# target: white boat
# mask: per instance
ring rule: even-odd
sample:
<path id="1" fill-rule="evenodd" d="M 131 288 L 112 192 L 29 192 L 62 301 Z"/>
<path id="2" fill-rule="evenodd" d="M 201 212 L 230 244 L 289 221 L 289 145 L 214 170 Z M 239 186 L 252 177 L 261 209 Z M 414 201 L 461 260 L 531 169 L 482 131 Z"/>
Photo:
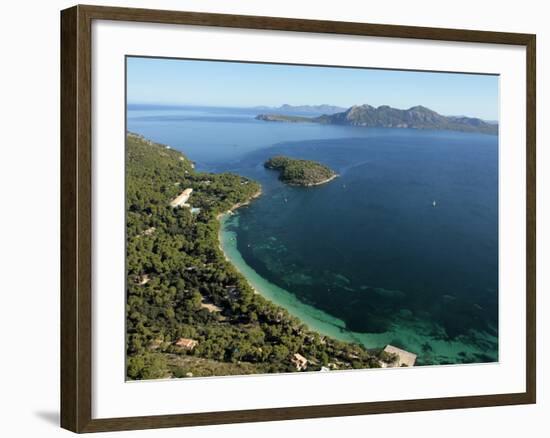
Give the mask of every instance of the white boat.
<path id="1" fill-rule="evenodd" d="M 436 201 L 434 200 L 432 204 L 433 207 L 436 207 Z"/>

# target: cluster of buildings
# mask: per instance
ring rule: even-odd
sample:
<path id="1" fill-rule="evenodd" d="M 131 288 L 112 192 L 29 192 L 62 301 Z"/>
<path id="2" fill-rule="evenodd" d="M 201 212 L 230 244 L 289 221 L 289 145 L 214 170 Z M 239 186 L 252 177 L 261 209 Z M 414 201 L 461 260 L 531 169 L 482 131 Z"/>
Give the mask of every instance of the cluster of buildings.
<path id="1" fill-rule="evenodd" d="M 418 355 L 388 344 L 383 351 L 390 355 L 395 356 L 395 360 L 391 362 L 380 361 L 380 366 L 384 368 L 403 367 L 410 367 L 414 366 Z M 294 353 L 291 358 L 290 361 L 297 371 L 307 370 L 309 360 L 299 353 Z M 320 371 L 322 372 L 331 371 L 330 367 L 335 368 L 333 364 L 329 364 L 329 367 L 322 366 Z"/>
<path id="2" fill-rule="evenodd" d="M 396 360 L 390 363 L 380 361 L 380 366 L 384 368 L 399 367 L 405 366 L 410 367 L 414 366 L 416 361 L 417 355 L 406 351 L 391 345 L 387 345 L 383 351 L 389 354 L 396 356 Z M 291 364 L 295 367 L 296 371 L 300 371 L 307 370 L 309 362 L 307 358 L 298 353 L 294 353 L 290 359 Z M 181 337 L 173 344 L 185 351 L 193 351 L 199 343 L 197 340 Z M 325 372 L 330 371 L 330 368 L 323 366 L 320 371 Z"/>

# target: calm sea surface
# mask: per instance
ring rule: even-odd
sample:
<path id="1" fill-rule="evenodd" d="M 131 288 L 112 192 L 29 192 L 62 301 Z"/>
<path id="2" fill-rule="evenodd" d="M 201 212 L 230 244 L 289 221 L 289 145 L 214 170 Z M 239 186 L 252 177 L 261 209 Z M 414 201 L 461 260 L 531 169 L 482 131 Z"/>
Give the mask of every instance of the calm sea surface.
<path id="1" fill-rule="evenodd" d="M 406 129 L 377 129 L 309 124 L 272 123 L 253 120 L 257 113 L 245 110 L 213 108 L 145 109 L 128 111 L 128 129 L 180 150 L 196 162 L 199 170 L 218 172 L 229 171 L 253 178 L 263 185 L 263 195 L 253 203 L 224 218 L 221 236 L 223 248 L 235 265 L 263 295 L 286 308 L 314 329 L 343 340 L 359 342 L 370 348 L 390 343 L 418 354 L 418 365 L 498 361 L 498 136 Z M 289 187 L 278 181 L 276 173 L 263 169 L 263 161 L 276 154 L 320 161 L 334 169 L 340 176 L 328 184 L 311 188 Z"/>

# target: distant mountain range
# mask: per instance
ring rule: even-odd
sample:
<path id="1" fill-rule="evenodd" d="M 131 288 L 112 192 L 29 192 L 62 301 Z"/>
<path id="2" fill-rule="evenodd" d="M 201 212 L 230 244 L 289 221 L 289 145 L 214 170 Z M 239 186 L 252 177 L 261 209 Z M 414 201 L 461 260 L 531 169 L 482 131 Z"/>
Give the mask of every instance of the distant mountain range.
<path id="1" fill-rule="evenodd" d="M 259 120 L 278 122 L 304 122 L 355 126 L 370 127 L 399 128 L 409 128 L 439 130 L 448 130 L 466 132 L 474 132 L 498 135 L 498 124 L 486 122 L 480 119 L 463 116 L 444 116 L 424 106 L 415 106 L 405 110 L 393 108 L 386 105 L 375 107 L 366 104 L 353 106 L 346 110 L 330 114 L 326 114 L 316 117 L 296 117 L 277 114 L 260 114 L 255 118 Z"/>
<path id="2" fill-rule="evenodd" d="M 269 111 L 275 113 L 294 113 L 307 114 L 307 113 L 323 115 L 328 115 L 344 111 L 347 109 L 345 108 L 332 105 L 325 104 L 317 105 L 294 105 L 284 104 L 278 107 L 260 106 L 253 107 L 253 109 L 263 111 Z"/>

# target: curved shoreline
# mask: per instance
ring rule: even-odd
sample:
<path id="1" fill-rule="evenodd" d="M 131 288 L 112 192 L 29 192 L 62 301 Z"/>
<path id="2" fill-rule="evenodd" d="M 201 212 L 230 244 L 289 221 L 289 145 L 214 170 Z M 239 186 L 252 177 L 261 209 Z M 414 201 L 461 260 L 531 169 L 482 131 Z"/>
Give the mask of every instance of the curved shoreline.
<path id="1" fill-rule="evenodd" d="M 255 199 L 256 199 L 262 195 L 262 188 L 260 187 L 261 188 L 246 201 L 240 202 L 235 204 L 226 211 L 224 212 L 218 213 L 215 218 L 219 221 L 221 220 L 224 215 L 230 214 L 235 210 L 241 207 L 248 205 Z"/>
<path id="2" fill-rule="evenodd" d="M 253 268 L 249 266 L 235 246 L 235 254 L 231 255 L 229 247 L 223 244 L 236 237 L 224 235 L 225 221 L 229 219 L 235 210 L 248 204 L 262 194 L 261 189 L 247 201 L 236 204 L 225 212 L 219 213 L 216 217 L 219 223 L 218 236 L 218 246 L 224 257 L 245 279 L 256 294 L 260 295 L 267 300 L 287 311 L 310 329 L 322 335 L 345 342 L 360 344 L 367 348 L 365 340 L 356 333 L 346 330 L 344 322 L 319 309 L 302 302 L 290 292 L 270 282 L 258 274 Z"/>
<path id="3" fill-rule="evenodd" d="M 248 205 L 255 199 L 256 199 L 263 194 L 261 186 L 258 191 L 247 200 L 242 202 L 236 203 L 226 211 L 217 214 L 216 219 L 218 222 L 218 247 L 222 253 L 225 259 L 235 267 L 243 276 L 247 281 L 252 289 L 253 289 L 254 293 L 259 294 L 258 290 L 252 285 L 244 273 L 242 273 L 229 257 L 223 247 L 222 240 L 223 222 L 225 217 L 232 214 L 235 210 L 241 207 Z"/>
<path id="4" fill-rule="evenodd" d="M 339 174 L 335 174 L 324 180 L 315 183 L 303 184 L 287 183 L 288 185 L 298 187 L 313 187 L 325 184 L 333 180 L 338 177 L 339 177 Z"/>
<path id="5" fill-rule="evenodd" d="M 227 230 L 226 223 L 232 220 L 238 220 L 238 216 L 232 216 L 233 212 L 242 206 L 247 205 L 262 194 L 261 190 L 245 202 L 236 204 L 225 212 L 217 215 L 218 223 L 218 246 L 224 258 L 242 275 L 254 292 L 275 305 L 283 309 L 302 323 L 310 330 L 332 339 L 344 342 L 358 344 L 369 350 L 381 348 L 396 339 L 403 339 L 407 341 L 408 351 L 420 352 L 426 339 L 424 332 L 432 329 L 429 322 L 416 319 L 413 325 L 406 321 L 396 320 L 394 325 L 388 332 L 380 333 L 359 333 L 348 330 L 344 321 L 299 300 L 295 295 L 271 282 L 260 275 L 246 262 L 237 248 L 236 232 Z M 429 341 L 436 351 L 441 352 L 443 358 L 456 359 L 457 351 L 465 351 L 469 354 L 481 353 L 475 345 L 467 345 L 458 340 L 451 342 L 439 339 L 431 338 Z M 418 364 L 424 365 L 440 365 L 448 362 L 440 363 L 438 359 L 432 362 Z M 481 339 L 486 339 L 485 335 L 480 332 Z"/>

